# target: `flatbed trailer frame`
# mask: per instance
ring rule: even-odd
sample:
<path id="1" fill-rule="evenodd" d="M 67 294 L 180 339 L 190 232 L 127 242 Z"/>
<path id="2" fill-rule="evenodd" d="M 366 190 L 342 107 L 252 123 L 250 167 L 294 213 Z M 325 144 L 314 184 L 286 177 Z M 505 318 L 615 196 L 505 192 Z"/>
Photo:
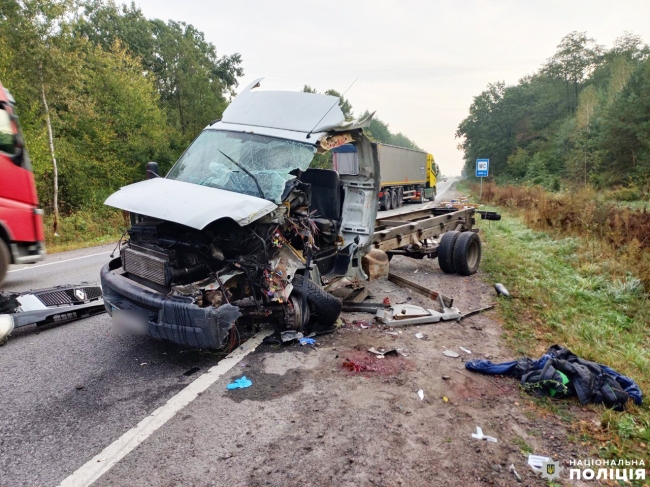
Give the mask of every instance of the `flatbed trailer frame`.
<path id="1" fill-rule="evenodd" d="M 438 256 L 438 243 L 434 240 L 450 231 L 467 232 L 465 231 L 479 232 L 474 227 L 476 223 L 474 207 L 462 209 L 434 207 L 405 212 L 400 214 L 377 218 L 375 224 L 375 230 L 372 240 L 373 248 L 386 252 L 389 256 L 396 255 L 404 255 L 415 258 L 421 258 L 425 257 L 434 258 Z"/>

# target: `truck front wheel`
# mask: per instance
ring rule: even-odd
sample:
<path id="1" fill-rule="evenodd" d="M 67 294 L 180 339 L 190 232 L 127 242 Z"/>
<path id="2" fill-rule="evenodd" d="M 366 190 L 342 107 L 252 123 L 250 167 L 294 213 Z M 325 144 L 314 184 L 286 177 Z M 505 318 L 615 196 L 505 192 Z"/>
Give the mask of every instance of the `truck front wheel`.
<path id="1" fill-rule="evenodd" d="M 386 212 L 392 208 L 391 202 L 392 204 L 392 192 L 388 189 L 384 192 L 383 203 L 383 208 Z"/>
<path id="2" fill-rule="evenodd" d="M 391 197 L 392 207 L 394 208 L 398 208 L 398 189 L 393 189 L 391 192 Z"/>
<path id="3" fill-rule="evenodd" d="M 293 288 L 292 292 L 300 298 L 302 298 L 304 279 L 307 279 L 306 294 L 306 300 L 310 309 L 309 313 L 310 319 L 303 331 L 305 337 L 313 332 L 317 334 L 331 332 L 335 328 L 335 324 L 342 310 L 342 302 L 337 298 L 328 293 L 314 282 L 302 275 L 295 275 L 292 281 Z"/>
<path id="4" fill-rule="evenodd" d="M 2 282 L 6 275 L 10 261 L 10 256 L 9 249 L 4 241 L 0 238 L 0 282 Z"/>

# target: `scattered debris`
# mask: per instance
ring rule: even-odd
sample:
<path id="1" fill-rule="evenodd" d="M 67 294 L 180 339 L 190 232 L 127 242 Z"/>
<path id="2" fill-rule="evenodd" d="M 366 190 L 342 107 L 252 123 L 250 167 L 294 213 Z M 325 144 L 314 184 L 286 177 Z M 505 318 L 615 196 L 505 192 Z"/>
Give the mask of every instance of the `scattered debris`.
<path id="1" fill-rule="evenodd" d="M 252 385 L 252 381 L 247 378 L 246 376 L 242 376 L 242 377 L 235 380 L 231 383 L 227 385 L 227 389 L 230 390 L 241 388 L 247 388 L 251 386 Z"/>
<path id="2" fill-rule="evenodd" d="M 500 283 L 496 283 L 495 285 L 495 289 L 497 293 L 497 295 L 501 295 L 507 297 L 511 297 L 508 291 L 504 285 Z"/>
<path id="3" fill-rule="evenodd" d="M 451 298 L 443 295 L 402 277 L 390 273 L 388 277 L 389 280 L 401 286 L 415 291 L 420 294 L 433 300 L 440 300 L 443 307 L 452 308 L 454 300 Z"/>
<path id="4" fill-rule="evenodd" d="M 481 308 L 464 313 L 460 316 L 459 320 L 461 320 L 470 316 L 486 311 L 490 310 L 494 308 L 493 304 Z M 479 329 L 480 331 L 481 327 L 472 326 L 472 328 Z"/>
<path id="5" fill-rule="evenodd" d="M 420 400 L 424 400 L 424 391 L 421 389 L 420 388 L 417 392 L 420 399 Z"/>
<path id="6" fill-rule="evenodd" d="M 141 366 L 146 366 L 147 364 L 148 363 L 144 362 L 139 365 Z"/>
<path id="7" fill-rule="evenodd" d="M 378 309 L 386 308 L 390 307 L 390 304 L 371 302 L 356 302 L 344 301 L 342 307 L 342 312 L 365 312 L 369 313 L 376 314 Z"/>
<path id="8" fill-rule="evenodd" d="M 443 402 L 447 403 L 448 401 L 449 403 L 449 398 L 445 396 L 442 397 Z"/>
<path id="9" fill-rule="evenodd" d="M 513 473 L 515 476 L 517 480 L 517 482 L 522 482 L 522 479 L 516 470 L 513 463 L 509 467 L 509 471 Z"/>
<path id="10" fill-rule="evenodd" d="M 389 306 L 391 305 L 390 300 L 388 296 L 384 298 L 383 303 L 384 305 Z"/>
<path id="11" fill-rule="evenodd" d="M 446 375 L 444 375 L 443 374 L 442 379 L 446 381 L 446 380 L 450 380 L 450 376 Z"/>
<path id="12" fill-rule="evenodd" d="M 382 349 L 377 350 L 375 347 L 372 347 L 367 351 L 375 355 L 378 359 L 382 359 L 386 356 L 389 355 L 396 356 L 400 355 L 397 349 L 392 349 L 385 351 Z"/>
<path id="13" fill-rule="evenodd" d="M 523 388 L 530 394 L 542 397 L 547 396 L 557 399 L 577 396 L 581 404 L 601 404 L 618 411 L 623 411 L 631 398 L 638 406 L 642 403 L 642 393 L 639 387 L 631 378 L 624 376 L 607 366 L 580 358 L 566 348 L 559 345 L 552 345 L 542 357 L 536 360 L 525 358 L 513 361 L 495 364 L 488 360 L 473 360 L 466 363 L 465 367 L 469 370 L 489 375 L 507 375 L 520 380 Z"/>
<path id="14" fill-rule="evenodd" d="M 0 346 L 6 342 L 14 329 L 24 326 L 35 324 L 63 324 L 106 312 L 100 286 L 87 286 L 82 284 L 78 286 L 74 285 L 59 286 L 19 293 L 9 292 L 0 292 Z"/>
<path id="15" fill-rule="evenodd" d="M 298 332 L 294 330 L 287 330 L 280 333 L 282 343 L 288 343 L 297 340 L 302 340 L 304 336 L 301 332 Z"/>
<path id="16" fill-rule="evenodd" d="M 482 428 L 481 428 L 477 426 L 477 431 L 476 433 L 472 433 L 471 437 L 480 440 L 485 440 L 489 442 L 497 443 L 497 439 L 494 437 L 488 436 L 483 434 Z"/>
<path id="17" fill-rule="evenodd" d="M 300 345 L 309 345 L 313 346 L 316 345 L 316 340 L 312 338 L 308 337 L 304 337 L 299 340 Z"/>
<path id="18" fill-rule="evenodd" d="M 415 337 L 418 339 L 423 339 L 428 336 L 420 332 L 419 332 L 415 334 Z"/>
<path id="19" fill-rule="evenodd" d="M 406 300 L 395 303 L 397 304 L 405 304 L 409 303 L 412 299 L 410 296 L 406 298 Z"/>
<path id="20" fill-rule="evenodd" d="M 75 386 L 77 390 L 82 390 L 84 389 L 84 385 L 80 384 L 79 384 Z"/>
<path id="21" fill-rule="evenodd" d="M 445 356 L 453 358 L 457 358 L 461 356 L 457 353 L 449 350 L 446 350 L 442 352 Z"/>
<path id="22" fill-rule="evenodd" d="M 543 464 L 543 463 L 551 461 L 549 457 L 529 454 L 527 464 L 536 469 L 541 469 Z"/>
<path id="23" fill-rule="evenodd" d="M 448 308 L 444 307 L 442 312 L 413 305 L 406 304 L 404 305 L 397 305 L 388 309 L 378 309 L 376 315 L 377 320 L 392 327 L 435 323 L 440 321 L 457 320 L 460 316 L 460 311 L 456 308 Z"/>
<path id="24" fill-rule="evenodd" d="M 467 354 L 471 354 L 473 353 L 469 350 L 463 347 L 459 347 L 460 350 Z"/>
<path id="25" fill-rule="evenodd" d="M 399 334 L 398 332 L 394 331 L 386 331 L 385 333 L 389 335 L 396 336 L 400 335 Z"/>

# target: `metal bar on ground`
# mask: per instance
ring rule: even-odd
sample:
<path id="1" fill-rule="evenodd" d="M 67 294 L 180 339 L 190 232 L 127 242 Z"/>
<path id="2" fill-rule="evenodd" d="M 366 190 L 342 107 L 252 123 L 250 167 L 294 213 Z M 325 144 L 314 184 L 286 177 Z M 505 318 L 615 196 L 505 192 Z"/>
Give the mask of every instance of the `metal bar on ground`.
<path id="1" fill-rule="evenodd" d="M 491 305 L 474 310 L 461 314 L 459 320 L 463 320 L 461 319 L 492 309 L 496 306 L 493 304 Z"/>
<path id="2" fill-rule="evenodd" d="M 391 273 L 389 273 L 388 279 L 393 282 L 399 285 L 413 290 L 433 300 L 441 299 L 444 304 L 444 306 L 449 308 L 453 307 L 453 299 L 438 292 L 430 289 L 404 278 Z"/>

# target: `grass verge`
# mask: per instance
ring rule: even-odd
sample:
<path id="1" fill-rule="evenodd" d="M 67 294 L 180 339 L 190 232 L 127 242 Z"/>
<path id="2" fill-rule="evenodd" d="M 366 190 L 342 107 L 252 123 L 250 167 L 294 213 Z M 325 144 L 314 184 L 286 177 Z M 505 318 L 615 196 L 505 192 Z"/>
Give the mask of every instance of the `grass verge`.
<path id="1" fill-rule="evenodd" d="M 578 236 L 563 237 L 546 232 L 530 230 L 514 211 L 497 208 L 504 217 L 498 222 L 481 222 L 482 237 L 485 245 L 482 267 L 492 282 L 502 282 L 516 298 L 501 301 L 500 307 L 510 347 L 521 355 L 540 357 L 552 343 L 562 344 L 581 357 L 608 365 L 635 380 L 645 392 L 650 391 L 650 302 L 640 280 L 629 273 L 623 275 L 616 255 L 603 255 L 594 244 Z M 582 422 L 573 425 L 577 437 L 589 440 L 602 458 L 638 459 L 647 462 L 650 442 L 650 408 L 646 405 L 639 407 L 633 406 L 621 414 L 598 406 L 590 406 L 601 418 L 600 424 Z"/>
<path id="2" fill-rule="evenodd" d="M 127 223 L 122 211 L 105 208 L 98 212 L 86 211 L 80 211 L 71 215 L 60 217 L 57 237 L 53 233 L 53 218 L 48 214 L 44 220 L 46 247 L 48 254 L 110 243 L 116 241 L 125 229 Z"/>

